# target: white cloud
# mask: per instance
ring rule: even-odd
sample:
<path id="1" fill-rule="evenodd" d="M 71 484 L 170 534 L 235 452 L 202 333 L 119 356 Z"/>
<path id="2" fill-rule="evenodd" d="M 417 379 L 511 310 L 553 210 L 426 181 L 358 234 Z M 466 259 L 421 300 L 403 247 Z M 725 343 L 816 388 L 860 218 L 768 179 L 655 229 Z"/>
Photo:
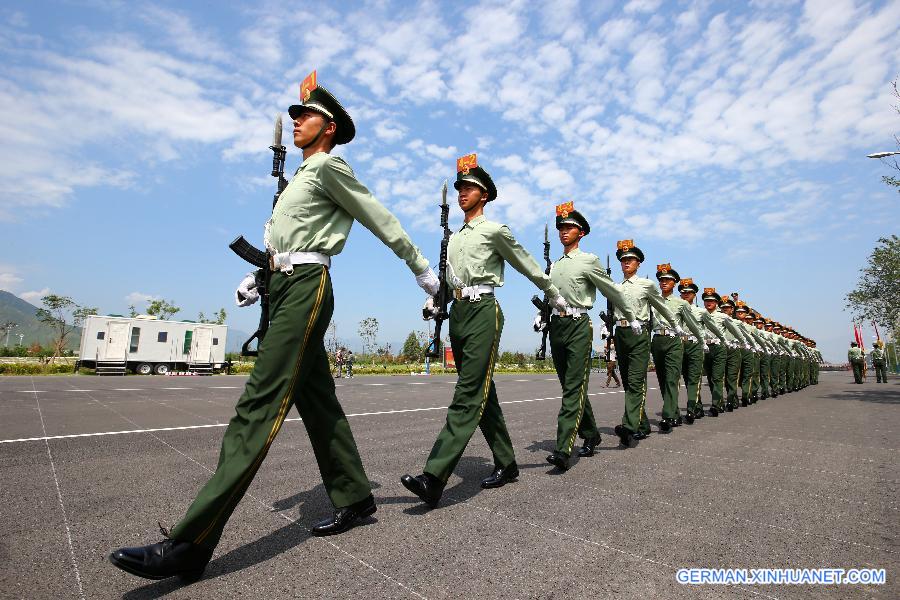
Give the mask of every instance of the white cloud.
<path id="1" fill-rule="evenodd" d="M 492 160 L 494 164 L 514 174 L 519 174 L 524 172 L 527 170 L 528 166 L 522 158 L 522 157 L 516 154 L 503 157 Z"/>
<path id="2" fill-rule="evenodd" d="M 19 284 L 23 282 L 23 279 L 14 272 L 6 271 L 0 273 L 0 289 L 9 290 L 15 289 Z"/>
<path id="3" fill-rule="evenodd" d="M 148 303 L 153 300 L 159 299 L 159 296 L 135 291 L 136 292 L 132 292 L 126 296 L 124 298 L 128 305 L 136 305 Z"/>
<path id="4" fill-rule="evenodd" d="M 52 293 L 49 287 L 38 291 L 31 291 L 25 292 L 18 294 L 20 298 L 34 305 L 40 306 L 42 298 Z"/>

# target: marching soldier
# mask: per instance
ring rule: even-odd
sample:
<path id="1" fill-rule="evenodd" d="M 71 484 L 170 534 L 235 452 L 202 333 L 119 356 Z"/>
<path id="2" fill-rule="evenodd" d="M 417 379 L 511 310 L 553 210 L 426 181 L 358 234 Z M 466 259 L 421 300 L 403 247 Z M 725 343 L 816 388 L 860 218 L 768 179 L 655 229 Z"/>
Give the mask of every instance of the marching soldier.
<path id="1" fill-rule="evenodd" d="M 738 321 L 736 324 L 742 333 L 744 340 L 744 347 L 741 353 L 741 364 L 740 381 L 741 395 L 740 402 L 741 406 L 748 406 L 752 403 L 752 399 L 755 389 L 753 385 L 754 381 L 756 344 L 750 332 L 750 326 L 746 323 L 749 318 L 749 309 L 743 301 L 738 300 L 735 311 Z"/>
<path id="2" fill-rule="evenodd" d="M 724 407 L 725 411 L 731 412 L 739 407 L 738 393 L 743 351 L 745 343 L 743 335 L 738 329 L 733 317 L 736 304 L 730 296 L 726 295 L 722 298 L 721 311 L 728 317 L 727 322 L 731 324 L 731 328 L 726 328 L 725 332 L 726 336 L 725 352 L 726 356 L 725 392 L 727 397 Z"/>
<path id="3" fill-rule="evenodd" d="M 724 393 L 724 386 L 726 359 L 726 347 L 707 338 L 709 345 L 709 350 L 704 356 L 704 370 L 711 393 L 711 403 L 709 412 L 710 416 L 716 417 L 725 410 Z M 706 287 L 701 298 L 708 315 L 720 329 L 728 328 L 731 332 L 736 333 L 735 326 L 725 314 L 719 309 L 722 299 L 713 287 Z"/>
<path id="4" fill-rule="evenodd" d="M 503 285 L 504 261 L 508 263 L 546 293 L 554 308 L 564 311 L 569 308 L 559 291 L 535 260 L 515 239 L 507 226 L 486 220 L 484 212 L 485 205 L 497 197 L 497 190 L 489 174 L 478 164 L 476 154 L 471 154 L 457 160 L 457 177 L 454 186 L 459 193 L 458 202 L 464 214 L 464 226 L 449 239 L 446 279 L 454 292 L 454 301 L 450 311 L 449 332 L 458 374 L 453 399 L 447 411 L 446 422 L 433 447 L 421 475 L 402 475 L 401 483 L 430 507 L 436 506 L 448 481 L 476 428 L 480 427 L 492 451 L 494 463 L 493 473 L 481 481 L 481 488 L 495 488 L 517 480 L 519 473 L 512 445 L 499 403 L 493 377 L 504 319 L 500 306 L 494 295 L 494 289 Z M 428 298 L 425 311 L 434 311 L 433 299 Z"/>
<path id="5" fill-rule="evenodd" d="M 669 263 L 657 265 L 656 276 L 663 299 L 670 311 L 675 317 L 674 321 L 664 322 L 655 313 L 652 325 L 654 334 L 651 343 L 651 352 L 663 401 L 662 419 L 659 424 L 661 432 L 668 433 L 671 429 L 680 425 L 682 421 L 678 404 L 679 384 L 684 358 L 684 342 L 681 337 L 688 337 L 684 333 L 680 335 L 676 333 L 679 328 L 683 331 L 689 330 L 699 342 L 700 354 L 708 350 L 703 332 L 688 302 L 673 294 L 674 287 L 681 279 L 676 270 L 672 269 Z"/>
<path id="6" fill-rule="evenodd" d="M 630 302 L 637 321 L 629 323 L 625 312 L 617 306 L 614 313 L 616 321 L 614 338 L 625 392 L 625 409 L 621 424 L 615 427 L 615 433 L 620 439 L 621 444 L 630 447 L 633 441 L 643 440 L 651 432 L 645 409 L 646 399 L 647 375 L 650 353 L 650 305 L 668 322 L 674 323 L 676 319 L 669 310 L 656 287 L 650 280 L 637 276 L 637 271 L 644 258 L 643 252 L 633 244 L 633 240 L 622 240 L 617 243 L 616 255 L 620 263 L 624 277 L 620 287 Z M 675 327 L 676 335 L 684 335 L 680 327 Z"/>
<path id="7" fill-rule="evenodd" d="M 766 318 L 764 321 L 764 329 L 766 336 L 770 343 L 771 351 L 769 363 L 769 391 L 772 398 L 776 398 L 780 394 L 779 385 L 779 379 L 781 355 L 781 351 L 777 341 L 777 336 L 774 332 L 774 322 L 770 319 Z"/>
<path id="8" fill-rule="evenodd" d="M 765 319 L 759 313 L 755 313 L 752 324 L 757 330 L 757 338 L 760 342 L 762 349 L 759 355 L 759 399 L 766 399 L 770 397 L 770 379 L 769 374 L 771 366 L 771 351 L 770 342 L 764 330 Z"/>
<path id="9" fill-rule="evenodd" d="M 700 388 L 704 370 L 704 354 L 709 351 L 709 345 L 726 344 L 725 334 L 706 309 L 693 305 L 699 288 L 691 278 L 684 278 L 679 282 L 678 290 L 682 299 L 687 302 L 704 335 L 698 338 L 690 335 L 685 338 L 682 365 L 682 374 L 687 392 L 687 408 L 684 419 L 690 425 L 694 420 L 704 417 L 704 410 L 700 393 Z"/>
<path id="10" fill-rule="evenodd" d="M 301 85 L 301 104 L 290 106 L 289 112 L 294 124 L 294 145 L 303 151 L 303 163 L 280 197 L 264 236 L 273 269 L 270 282 L 270 324 L 255 365 L 223 438 L 217 471 L 199 493 L 184 517 L 161 542 L 142 547 L 117 549 L 110 556 L 111 563 L 129 573 L 154 580 L 177 575 L 189 581 L 201 577 L 228 520 L 251 483 L 292 406 L 297 408 L 309 436 L 327 493 L 335 507 L 334 516 L 314 526 L 311 534 L 321 536 L 341 533 L 377 510 L 348 421 L 337 399 L 323 339 L 334 308 L 329 268 L 332 257 L 341 253 L 354 220 L 358 220 L 384 242 L 410 268 L 420 286 L 429 294 L 436 293 L 439 281 L 395 217 L 369 193 L 343 159 L 329 154 L 335 145 L 349 143 L 356 133 L 352 119 L 341 104 L 324 88 L 317 85 L 314 71 Z M 244 304 L 252 303 L 254 291 L 247 282 L 242 282 Z"/>
<path id="11" fill-rule="evenodd" d="M 580 250 L 579 245 L 582 238 L 590 233 L 589 222 L 569 203 L 557 206 L 556 226 L 565 254 L 551 266 L 550 278 L 570 307 L 564 310 L 555 309 L 551 317 L 549 336 L 553 361 L 562 387 L 563 396 L 558 418 L 556 450 L 546 458 L 549 463 L 564 471 L 569 468 L 569 460 L 577 434 L 585 440 L 578 453 L 580 457 L 591 457 L 601 439 L 587 394 L 590 369 L 591 345 L 593 337 L 592 325 L 589 314 L 598 291 L 623 311 L 629 321 L 634 321 L 634 314 L 625 296 L 607 274 L 597 256 Z M 535 321 L 535 330 L 543 330 L 540 313 Z"/>
<path id="12" fill-rule="evenodd" d="M 876 383 L 887 383 L 887 378 L 885 354 L 883 341 L 879 340 L 875 342 L 875 346 L 871 353 L 873 367 L 876 373 Z"/>

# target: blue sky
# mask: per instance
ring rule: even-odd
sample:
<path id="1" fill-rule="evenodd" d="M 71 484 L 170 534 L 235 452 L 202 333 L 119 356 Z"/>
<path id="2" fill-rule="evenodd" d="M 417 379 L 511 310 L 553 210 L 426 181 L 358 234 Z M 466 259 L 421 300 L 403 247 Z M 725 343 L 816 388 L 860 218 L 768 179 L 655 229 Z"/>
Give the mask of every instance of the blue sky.
<path id="1" fill-rule="evenodd" d="M 226 246 L 239 233 L 259 244 L 275 182 L 269 176 L 272 117 L 296 100 L 299 81 L 310 71 L 347 106 L 357 125 L 357 140 L 339 150 L 367 186 L 396 214 L 428 258 L 437 263 L 439 189 L 443 179 L 454 177 L 455 157 L 474 151 L 498 184 L 500 198 L 488 207 L 488 218 L 509 224 L 516 236 L 540 260 L 543 227 L 559 202 L 572 200 L 593 224 L 583 248 L 605 257 L 619 239 L 632 238 L 648 257 L 641 274 L 652 276 L 657 263 L 666 262 L 701 285 L 740 293 L 752 306 L 816 339 L 828 359 L 842 360 L 852 332 L 842 301 L 878 237 L 898 233 L 898 195 L 879 180 L 890 169 L 864 154 L 893 149 L 900 118 L 892 106 L 890 82 L 900 74 L 900 2 L 664 2 L 379 2 L 230 5 L 226 3 L 28 2 L 8 0 L 0 12 L 0 230 L 5 242 L 0 261 L 0 286 L 36 303 L 49 291 L 116 314 L 155 297 L 175 300 L 185 319 L 226 306 L 231 327 L 253 331 L 258 308 L 237 309 L 232 291 L 248 268 Z M 356 347 L 358 321 L 372 315 L 380 321 L 379 341 L 402 342 L 409 330 L 425 328 L 418 315 L 424 298 L 405 266 L 358 224 L 333 268 L 338 336 Z M 499 297 L 507 318 L 501 347 L 531 351 L 538 343 L 530 327 L 532 285 L 510 268 Z M 288 173 L 299 165 L 299 151 L 289 148 Z M 462 221 L 454 206 L 452 225 Z"/>

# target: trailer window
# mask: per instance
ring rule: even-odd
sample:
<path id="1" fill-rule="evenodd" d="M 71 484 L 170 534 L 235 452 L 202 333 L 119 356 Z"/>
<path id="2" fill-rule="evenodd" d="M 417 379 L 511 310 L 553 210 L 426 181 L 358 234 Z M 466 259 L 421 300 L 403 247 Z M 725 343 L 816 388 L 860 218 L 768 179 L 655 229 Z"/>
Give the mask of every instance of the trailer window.
<path id="1" fill-rule="evenodd" d="M 188 354 L 191 348 L 192 334 L 193 332 L 189 330 L 185 332 L 183 351 L 184 354 Z"/>
<path id="2" fill-rule="evenodd" d="M 215 336 L 212 340 L 212 345 L 218 345 L 218 338 L 215 338 Z"/>
<path id="3" fill-rule="evenodd" d="M 130 347 L 129 352 L 138 352 L 138 347 L 140 335 L 140 327 L 133 327 L 131 333 Z"/>
<path id="4" fill-rule="evenodd" d="M 166 342 L 167 340 L 167 332 L 159 332 L 158 335 L 158 342 Z"/>
<path id="5" fill-rule="evenodd" d="M 97 339 L 99 340 L 103 340 L 105 337 L 105 332 L 103 331 L 101 331 L 97 333 Z"/>

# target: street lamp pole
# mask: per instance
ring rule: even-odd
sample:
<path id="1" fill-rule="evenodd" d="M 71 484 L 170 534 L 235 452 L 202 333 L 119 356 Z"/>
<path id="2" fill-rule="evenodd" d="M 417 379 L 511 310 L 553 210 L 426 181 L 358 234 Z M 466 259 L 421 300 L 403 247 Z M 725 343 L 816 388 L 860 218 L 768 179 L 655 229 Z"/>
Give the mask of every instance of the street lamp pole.
<path id="1" fill-rule="evenodd" d="M 889 151 L 885 152 L 879 152 L 866 155 L 869 158 L 876 159 L 880 159 L 896 155 L 900 155 L 900 151 Z"/>

